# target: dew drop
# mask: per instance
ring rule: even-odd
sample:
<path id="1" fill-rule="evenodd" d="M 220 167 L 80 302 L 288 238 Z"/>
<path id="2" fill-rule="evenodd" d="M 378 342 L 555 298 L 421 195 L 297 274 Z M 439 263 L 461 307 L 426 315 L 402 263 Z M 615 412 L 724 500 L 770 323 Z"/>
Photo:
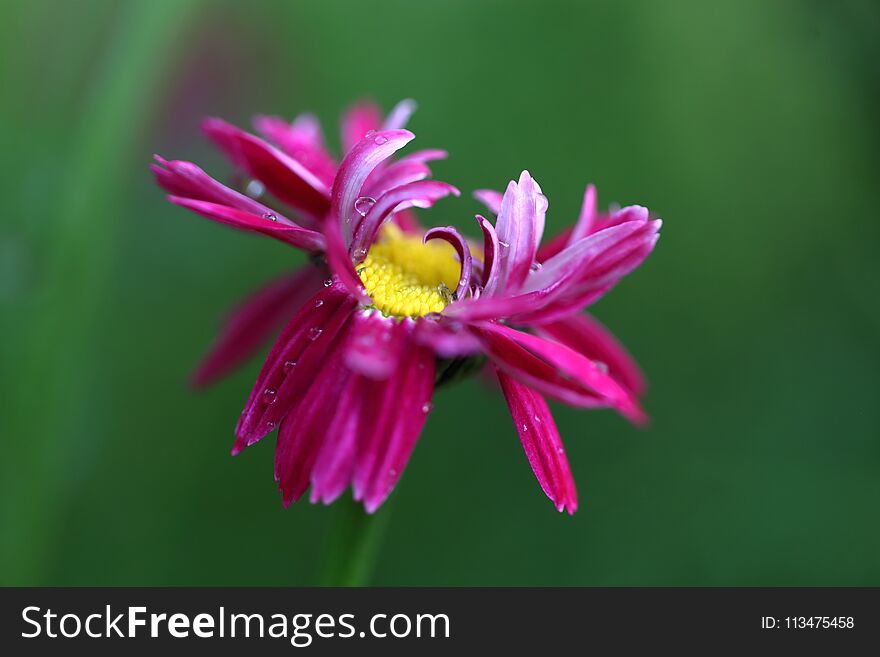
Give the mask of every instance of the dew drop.
<path id="1" fill-rule="evenodd" d="M 283 370 L 286 374 L 293 370 L 296 366 L 296 361 L 290 360 L 288 360 L 284 362 L 283 366 Z"/>
<path id="2" fill-rule="evenodd" d="M 542 264 L 538 262 L 533 262 L 531 266 L 531 271 L 538 271 L 542 269 Z"/>
<path id="3" fill-rule="evenodd" d="M 392 478 L 396 477 L 397 475 L 398 474 L 396 469 L 392 468 L 389 471 L 389 476 Z"/>
<path id="4" fill-rule="evenodd" d="M 528 428 L 527 424 L 523 424 L 522 426 L 522 430 L 525 432 L 529 431 L 528 430 Z"/>
<path id="5" fill-rule="evenodd" d="M 323 331 L 320 328 L 314 327 L 308 330 L 308 338 L 312 341 L 317 340 L 321 335 Z"/>
<path id="6" fill-rule="evenodd" d="M 324 302 L 322 299 L 319 299 L 315 301 L 315 308 L 320 308 L 322 305 L 323 307 Z"/>
<path id="7" fill-rule="evenodd" d="M 388 140 L 385 136 L 381 135 L 377 135 L 374 139 L 374 143 L 377 145 L 381 145 L 386 144 Z"/>
<path id="8" fill-rule="evenodd" d="M 356 260 L 361 260 L 365 258 L 368 251 L 364 248 L 359 248 L 354 251 L 354 256 Z"/>
<path id="9" fill-rule="evenodd" d="M 433 409 L 433 404 L 430 402 L 425 402 L 422 406 L 421 408 L 422 412 L 427 414 L 428 413 Z"/>
<path id="10" fill-rule="evenodd" d="M 608 374 L 609 370 L 609 368 L 607 364 L 601 361 L 595 361 L 595 364 L 597 368 L 598 369 L 604 374 Z"/>
<path id="11" fill-rule="evenodd" d="M 364 137 L 367 138 L 372 137 L 376 132 L 376 131 L 371 129 L 366 132 Z"/>
<path id="12" fill-rule="evenodd" d="M 561 455 L 564 454 L 564 450 L 562 447 L 558 447 L 557 449 L 557 453 Z"/>
<path id="13" fill-rule="evenodd" d="M 275 427 L 276 425 L 274 421 L 267 421 L 266 426 L 266 427 L 268 431 L 272 431 Z"/>
<path id="14" fill-rule="evenodd" d="M 368 196 L 363 196 L 357 198 L 355 202 L 355 209 L 361 216 L 365 216 L 376 203 L 376 199 L 372 197 Z"/>
<path id="15" fill-rule="evenodd" d="M 499 241 L 499 245 L 503 248 L 507 248 L 511 245 L 507 242 L 501 241 Z"/>
<path id="16" fill-rule="evenodd" d="M 327 280 L 326 278 L 323 282 L 324 287 L 329 287 L 333 284 L 333 280 L 329 278 Z"/>
<path id="17" fill-rule="evenodd" d="M 247 184 L 245 190 L 246 194 L 252 198 L 256 199 L 262 196 L 265 192 L 265 187 L 260 181 L 256 179 L 251 179 Z"/>
<path id="18" fill-rule="evenodd" d="M 277 392 L 274 388 L 268 387 L 263 391 L 263 399 L 264 403 L 269 404 L 273 404 L 276 400 Z"/>
<path id="19" fill-rule="evenodd" d="M 264 215 L 263 213 L 263 218 L 267 219 L 274 222 L 277 222 L 278 218 L 276 214 L 270 213 L 265 213 Z"/>

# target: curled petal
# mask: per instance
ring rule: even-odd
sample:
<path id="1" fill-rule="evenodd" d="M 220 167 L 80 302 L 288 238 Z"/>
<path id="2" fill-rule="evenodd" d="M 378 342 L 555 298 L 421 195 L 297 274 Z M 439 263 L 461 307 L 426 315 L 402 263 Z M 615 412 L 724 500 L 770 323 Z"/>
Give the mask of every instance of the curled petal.
<path id="1" fill-rule="evenodd" d="M 237 164 L 246 170 L 249 175 L 259 180 L 277 198 L 300 211 L 316 222 L 321 222 L 329 207 L 329 190 L 326 184 L 299 162 L 266 142 L 219 119 L 208 119 L 203 124 L 203 131 Z"/>
<path id="2" fill-rule="evenodd" d="M 497 371 L 498 378 L 529 463 L 543 491 L 561 513 L 565 509 L 571 516 L 577 509 L 577 495 L 574 482 L 560 437 L 552 416 L 543 397 L 504 373 Z"/>
<path id="3" fill-rule="evenodd" d="M 393 130 L 374 133 L 360 140 L 346 155 L 337 173 L 331 192 L 331 220 L 340 223 L 344 243 L 349 244 L 352 238 L 356 199 L 361 195 L 361 190 L 368 176 L 378 165 L 414 138 L 413 134 L 404 130 Z"/>
<path id="4" fill-rule="evenodd" d="M 342 228 L 339 222 L 330 220 L 324 223 L 324 234 L 326 245 L 325 256 L 331 271 L 337 276 L 339 281 L 352 296 L 365 306 L 371 305 L 371 299 L 367 294 L 352 261 L 342 235 Z"/>
<path id="5" fill-rule="evenodd" d="M 379 198 L 358 224 L 355 233 L 351 246 L 351 253 L 356 261 L 362 261 L 372 243 L 375 239 L 382 224 L 389 215 L 402 209 L 418 205 L 426 207 L 432 204 L 437 200 L 449 195 L 459 196 L 459 192 L 456 188 L 446 183 L 432 180 L 414 182 L 394 188 Z"/>
<path id="6" fill-rule="evenodd" d="M 200 388 L 209 385 L 238 367 L 278 330 L 291 319 L 302 306 L 320 287 L 322 275 L 315 267 L 307 266 L 292 274 L 288 273 L 264 286 L 233 310 L 225 322 L 218 337 L 192 377 L 193 386 Z"/>
<path id="7" fill-rule="evenodd" d="M 365 137 L 368 132 L 380 130 L 382 122 L 382 113 L 378 106 L 368 101 L 361 101 L 353 106 L 344 114 L 341 127 L 343 150 L 347 152 Z"/>
<path id="8" fill-rule="evenodd" d="M 482 229 L 484 240 L 483 276 L 482 280 L 483 292 L 488 295 L 492 295 L 497 288 L 498 280 L 498 268 L 495 262 L 497 256 L 499 252 L 499 247 L 497 235 L 494 228 L 489 221 L 480 215 L 476 215 L 476 219 Z"/>
<path id="9" fill-rule="evenodd" d="M 411 99 L 404 99 L 397 104 L 389 113 L 382 126 L 382 130 L 388 130 L 401 129 L 405 128 L 412 115 L 417 110 L 417 103 Z"/>
<path id="10" fill-rule="evenodd" d="M 492 214 L 498 215 L 500 211 L 503 195 L 495 190 L 482 189 L 474 191 L 473 195 L 477 200 L 483 203 Z"/>
<path id="11" fill-rule="evenodd" d="M 423 238 L 423 243 L 427 243 L 429 240 L 438 239 L 445 241 L 454 247 L 458 255 L 461 264 L 461 268 L 459 282 L 454 293 L 456 299 L 463 299 L 465 295 L 470 288 L 470 283 L 472 272 L 472 257 L 469 246 L 465 240 L 455 228 L 451 226 L 441 227 L 433 228 L 426 232 Z"/>
<path id="12" fill-rule="evenodd" d="M 173 196 L 167 196 L 170 202 L 190 210 L 200 215 L 214 220 L 237 229 L 251 231 L 269 236 L 308 252 L 317 252 L 324 249 L 324 239 L 319 232 L 300 227 L 290 223 L 282 223 L 271 218 L 279 216 L 268 212 L 266 216 L 259 216 L 224 205 Z"/>
<path id="13" fill-rule="evenodd" d="M 421 318 L 417 320 L 413 338 L 417 343 L 429 348 L 441 358 L 458 358 L 483 353 L 483 347 L 479 338 L 465 328 L 462 324 L 441 317 L 437 319 Z"/>

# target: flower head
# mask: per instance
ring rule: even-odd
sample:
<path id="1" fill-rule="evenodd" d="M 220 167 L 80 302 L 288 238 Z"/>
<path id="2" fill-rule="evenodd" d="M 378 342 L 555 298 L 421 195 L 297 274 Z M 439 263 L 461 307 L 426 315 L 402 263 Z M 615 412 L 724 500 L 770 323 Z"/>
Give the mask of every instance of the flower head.
<path id="1" fill-rule="evenodd" d="M 297 212 L 297 220 L 218 183 L 192 164 L 159 160 L 154 173 L 174 202 L 223 223 L 273 236 L 312 254 L 316 269 L 274 283 L 238 313 L 220 341 L 221 362 L 236 362 L 254 346 L 246 326 L 261 338 L 295 307 L 299 308 L 276 340 L 255 383 L 236 429 L 234 454 L 278 428 L 275 470 L 285 505 L 300 498 L 311 487 L 310 500 L 331 503 L 350 485 L 369 513 L 382 505 L 403 471 L 432 406 L 435 380 L 444 378 L 437 365 L 485 358 L 498 378 L 529 461 L 544 491 L 559 509 L 573 513 L 578 503 L 569 465 L 545 397 L 583 408 L 613 408 L 635 423 L 645 421 L 638 399 L 645 387 L 637 365 L 602 325 L 582 312 L 643 261 L 656 243 L 660 223 L 638 205 L 598 215 L 594 188 L 588 186 L 581 215 L 572 229 L 541 247 L 548 201 L 527 170 L 501 194 L 484 190 L 476 194 L 497 217 L 494 223 L 477 215 L 483 246 L 473 246 L 451 225 L 421 232 L 407 209 L 428 206 L 459 190 L 430 178 L 426 162 L 444 154 L 440 151 L 418 151 L 389 164 L 389 159 L 415 137 L 401 126 L 413 109 L 406 101 L 377 129 L 378 114 L 359 107 L 345 123 L 346 154 L 338 168 L 324 149 L 315 121 L 301 118 L 289 125 L 277 119 L 258 118 L 257 126 L 276 146 L 213 119 L 205 129 L 237 165 Z M 215 362 L 211 374 L 226 370 Z"/>

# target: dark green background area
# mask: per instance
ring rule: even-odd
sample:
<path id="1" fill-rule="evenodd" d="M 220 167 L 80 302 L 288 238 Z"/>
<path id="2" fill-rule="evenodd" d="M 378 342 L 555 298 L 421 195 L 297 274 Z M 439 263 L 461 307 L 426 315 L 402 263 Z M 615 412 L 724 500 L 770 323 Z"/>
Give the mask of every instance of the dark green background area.
<path id="1" fill-rule="evenodd" d="M 166 203 L 146 170 L 152 153 L 196 161 L 221 178 L 230 169 L 199 135 L 200 118 L 216 114 L 244 126 L 255 113 L 317 112 L 336 146 L 339 111 L 357 97 L 372 96 L 386 109 L 403 97 L 417 98 L 416 147 L 446 147 L 452 155 L 434 173 L 464 190 L 501 186 L 528 167 L 550 199 L 548 234 L 574 221 L 585 182 L 596 182 L 602 203 L 642 203 L 665 219 L 662 238 L 649 260 L 593 309 L 633 351 L 649 376 L 651 428 L 637 431 L 612 414 L 553 406 L 582 499 L 576 516 L 558 515 L 534 481 L 501 396 L 475 379 L 442 391 L 405 475 L 382 513 L 388 523 L 372 583 L 388 585 L 880 585 L 880 326 L 877 194 L 880 173 L 878 11 L 873 2 L 403 2 L 6 2 L 0 10 L 3 193 L 0 197 L 0 583 L 59 585 L 308 584 L 316 582 L 340 508 L 297 504 L 283 511 L 272 475 L 273 437 L 231 459 L 233 427 L 260 363 L 256 362 L 202 395 L 189 391 L 185 382 L 227 307 L 266 278 L 300 264 L 302 257 L 280 244 L 223 229 Z M 422 215 L 426 222 L 458 225 L 474 236 L 477 204 L 467 193 Z"/>

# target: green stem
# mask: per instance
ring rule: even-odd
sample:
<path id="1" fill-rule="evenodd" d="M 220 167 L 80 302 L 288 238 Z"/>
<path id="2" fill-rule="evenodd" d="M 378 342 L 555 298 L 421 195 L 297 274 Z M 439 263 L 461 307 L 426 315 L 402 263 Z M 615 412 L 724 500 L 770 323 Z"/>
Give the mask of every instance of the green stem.
<path id="1" fill-rule="evenodd" d="M 329 540 L 323 569 L 319 581 L 320 586 L 358 587 L 367 585 L 372 576 L 380 547 L 390 515 L 390 510 L 387 503 L 373 515 L 366 514 L 361 505 L 346 497 L 336 503 L 337 513 L 334 526 Z"/>

